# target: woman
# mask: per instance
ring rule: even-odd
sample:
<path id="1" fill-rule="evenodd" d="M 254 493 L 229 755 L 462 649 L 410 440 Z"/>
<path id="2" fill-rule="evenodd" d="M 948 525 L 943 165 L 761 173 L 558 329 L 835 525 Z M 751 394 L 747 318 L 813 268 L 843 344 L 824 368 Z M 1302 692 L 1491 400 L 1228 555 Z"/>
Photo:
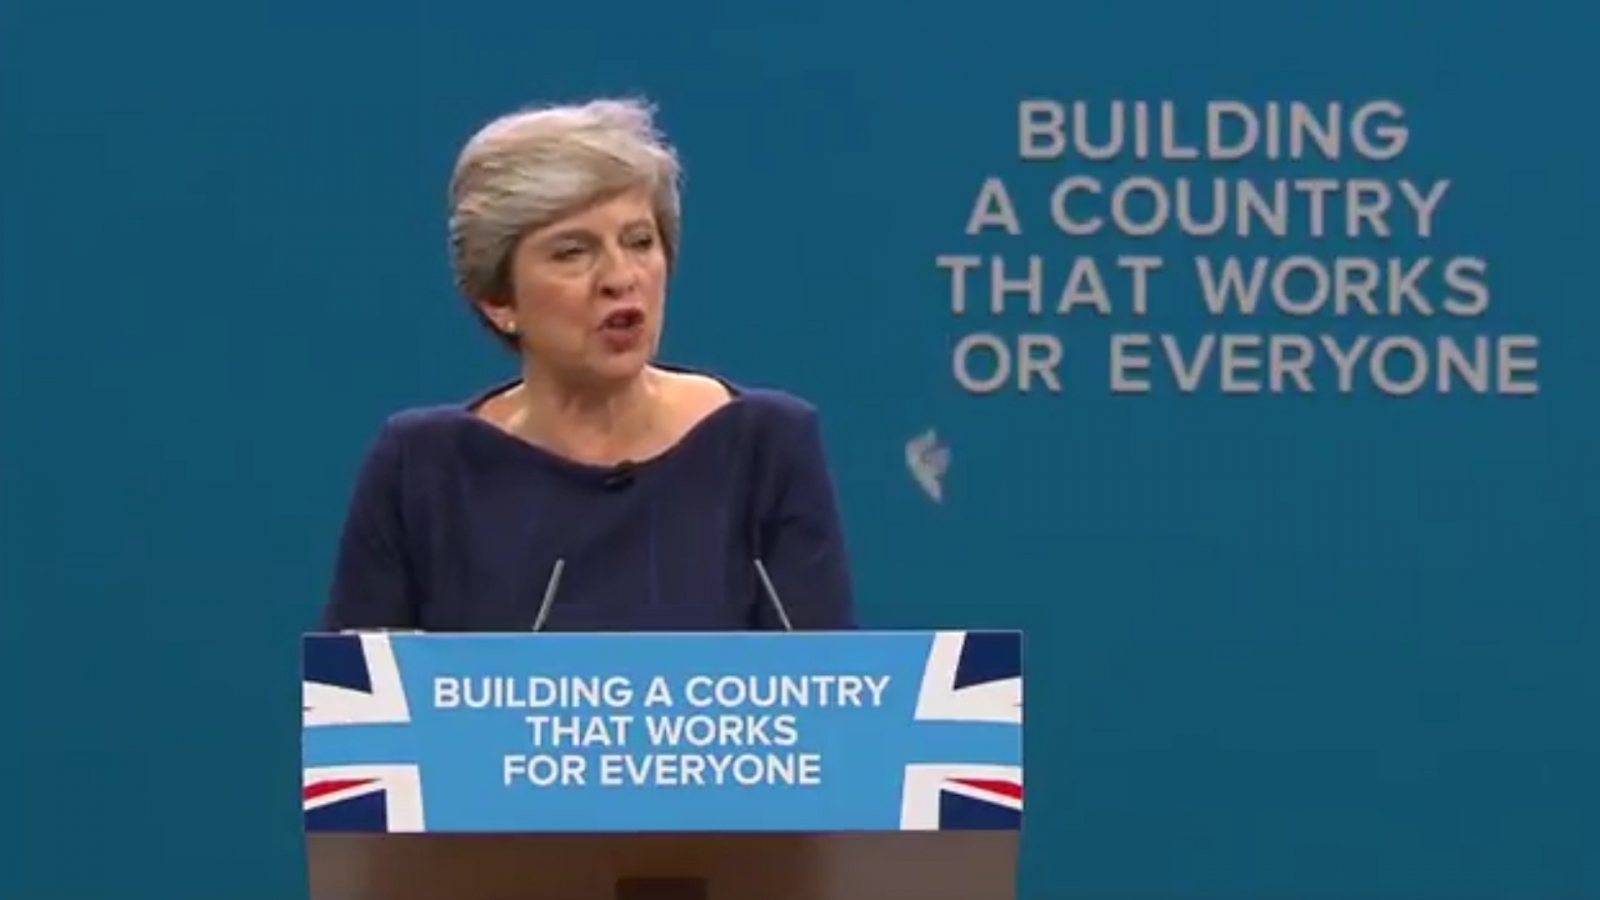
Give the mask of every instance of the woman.
<path id="1" fill-rule="evenodd" d="M 663 328 L 666 285 L 681 234 L 678 160 L 654 128 L 649 108 L 627 102 L 599 101 L 514 114 L 485 126 L 462 150 L 452 181 L 450 231 L 455 278 L 483 323 L 520 358 L 521 376 L 461 404 L 403 411 L 385 423 L 361 469 L 345 525 L 324 624 L 329 629 L 413 628 L 439 631 L 840 629 L 853 627 L 852 587 L 835 498 L 814 408 L 782 392 L 742 388 L 709 374 L 653 362 Z"/>

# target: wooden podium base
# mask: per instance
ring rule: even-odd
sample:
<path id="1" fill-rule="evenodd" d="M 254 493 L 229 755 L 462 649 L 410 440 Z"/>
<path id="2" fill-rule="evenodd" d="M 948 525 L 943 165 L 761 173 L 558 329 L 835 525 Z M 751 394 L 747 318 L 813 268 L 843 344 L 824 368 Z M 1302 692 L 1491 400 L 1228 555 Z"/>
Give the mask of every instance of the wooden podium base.
<path id="1" fill-rule="evenodd" d="M 808 835 L 768 834 L 601 835 L 593 834 L 485 835 L 311 835 L 307 841 L 311 900 L 1015 900 L 1019 832 L 875 832 Z"/>
<path id="2" fill-rule="evenodd" d="M 618 880 L 614 893 L 615 900 L 709 900 L 711 884 L 704 878 L 624 878 Z"/>

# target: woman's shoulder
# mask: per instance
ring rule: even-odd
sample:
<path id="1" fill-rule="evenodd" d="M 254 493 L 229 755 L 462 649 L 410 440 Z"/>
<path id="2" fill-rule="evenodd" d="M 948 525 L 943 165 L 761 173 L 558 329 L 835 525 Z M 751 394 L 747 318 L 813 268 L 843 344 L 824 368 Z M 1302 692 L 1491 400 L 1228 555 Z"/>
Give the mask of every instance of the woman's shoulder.
<path id="1" fill-rule="evenodd" d="M 748 388 L 739 400 L 755 433 L 762 439 L 784 443 L 803 438 L 818 428 L 819 412 L 815 405 L 794 393 L 776 388 Z"/>
<path id="2" fill-rule="evenodd" d="M 680 382 L 689 404 L 700 407 L 703 413 L 696 417 L 705 425 L 727 420 L 738 421 L 746 433 L 757 439 L 782 439 L 813 426 L 818 417 L 817 407 L 799 395 L 779 388 L 744 384 L 712 371 L 673 367 L 666 371 Z"/>
<path id="3" fill-rule="evenodd" d="M 822 442 L 819 410 L 814 404 L 795 393 L 775 387 L 759 387 L 742 385 L 723 409 L 715 412 L 702 423 L 701 430 L 717 431 L 724 424 L 737 434 L 737 443 L 763 467 L 775 467 L 785 471 L 816 466 L 820 462 Z"/>
<path id="4" fill-rule="evenodd" d="M 448 448 L 455 444 L 454 437 L 474 424 L 475 419 L 466 403 L 409 406 L 389 413 L 381 422 L 374 443 L 377 450 L 404 454 L 408 457 Z"/>

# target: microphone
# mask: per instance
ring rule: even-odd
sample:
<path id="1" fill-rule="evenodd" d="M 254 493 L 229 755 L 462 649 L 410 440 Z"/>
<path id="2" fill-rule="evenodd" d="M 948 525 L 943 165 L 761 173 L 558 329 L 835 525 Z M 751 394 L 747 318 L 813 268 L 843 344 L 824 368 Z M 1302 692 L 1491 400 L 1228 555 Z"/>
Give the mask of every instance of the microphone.
<path id="1" fill-rule="evenodd" d="M 761 559 L 757 558 L 754 564 L 762 589 L 774 610 L 784 631 L 794 631 L 792 623 L 764 564 Z"/>
<path id="2" fill-rule="evenodd" d="M 564 570 L 565 563 L 564 558 L 558 558 L 553 567 L 535 619 L 530 630 L 535 633 L 543 630 L 551 611 Z"/>
<path id="3" fill-rule="evenodd" d="M 613 467 L 603 478 L 601 484 L 604 489 L 613 492 L 623 490 L 632 486 L 635 480 L 635 469 L 638 465 L 630 460 L 625 460 Z"/>

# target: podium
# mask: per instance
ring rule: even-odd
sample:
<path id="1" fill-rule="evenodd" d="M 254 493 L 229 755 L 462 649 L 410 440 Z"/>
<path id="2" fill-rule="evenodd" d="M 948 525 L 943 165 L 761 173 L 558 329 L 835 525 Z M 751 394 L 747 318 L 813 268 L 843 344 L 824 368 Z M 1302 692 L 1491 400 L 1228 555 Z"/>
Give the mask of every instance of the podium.
<path id="1" fill-rule="evenodd" d="M 314 634 L 303 640 L 303 804 L 312 900 L 1014 900 L 1022 813 L 1022 636 L 1016 632 L 909 632 L 656 634 Z"/>

